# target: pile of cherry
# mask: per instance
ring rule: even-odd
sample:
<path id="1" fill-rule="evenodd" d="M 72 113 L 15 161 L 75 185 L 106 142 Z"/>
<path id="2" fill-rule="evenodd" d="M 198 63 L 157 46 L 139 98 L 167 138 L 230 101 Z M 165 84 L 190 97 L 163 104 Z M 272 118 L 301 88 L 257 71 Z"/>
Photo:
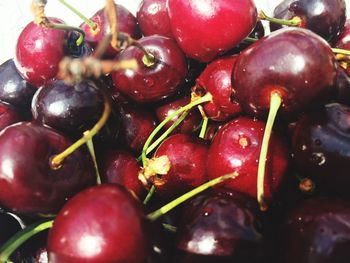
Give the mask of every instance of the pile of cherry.
<path id="1" fill-rule="evenodd" d="M 95 262 L 141 263 L 152 262 L 205 262 L 348 263 L 350 258 L 350 86 L 350 22 L 346 21 L 345 0 L 285 0 L 275 8 L 273 18 L 257 12 L 253 0 L 143 0 L 135 17 L 125 8 L 107 1 L 106 8 L 100 10 L 78 28 L 70 27 L 58 18 L 48 18 L 33 8 L 36 19 L 24 28 L 18 39 L 15 58 L 0 65 L 0 262 Z M 265 36 L 261 20 L 270 21 L 271 34 Z M 45 1 L 34 1 L 38 6 L 43 8 Z M 186 201 L 186 193 L 194 196 Z"/>

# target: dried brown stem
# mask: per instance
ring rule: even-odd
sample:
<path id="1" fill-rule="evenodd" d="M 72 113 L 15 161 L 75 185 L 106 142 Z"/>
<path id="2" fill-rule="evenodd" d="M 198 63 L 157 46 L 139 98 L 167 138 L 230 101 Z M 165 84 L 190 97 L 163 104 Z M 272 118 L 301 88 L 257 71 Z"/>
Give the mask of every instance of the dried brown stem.
<path id="1" fill-rule="evenodd" d="M 116 3 L 115 5 L 113 0 L 106 0 L 105 12 L 106 14 L 112 36 L 111 43 L 112 47 L 119 51 L 118 40 L 118 26 L 117 11 L 117 7 Z"/>

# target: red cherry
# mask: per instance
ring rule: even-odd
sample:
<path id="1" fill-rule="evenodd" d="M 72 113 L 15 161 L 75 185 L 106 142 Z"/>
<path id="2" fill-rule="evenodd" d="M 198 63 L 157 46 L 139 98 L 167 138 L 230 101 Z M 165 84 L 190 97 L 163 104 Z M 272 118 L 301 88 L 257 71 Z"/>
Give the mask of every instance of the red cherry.
<path id="1" fill-rule="evenodd" d="M 225 186 L 236 191 L 241 192 L 256 198 L 257 194 L 257 181 L 258 163 L 265 125 L 264 122 L 243 117 L 240 117 L 225 124 L 217 133 L 213 140 L 208 152 L 207 167 L 208 178 L 211 179 L 236 171 L 239 175 L 233 180 L 228 181 Z M 288 151 L 281 138 L 272 133 L 270 145 L 267 157 L 267 161 L 264 188 L 267 200 L 271 201 L 274 195 L 280 188 L 288 163 Z"/>
<path id="2" fill-rule="evenodd" d="M 168 8 L 171 26 L 173 34 L 176 40 L 185 53 L 190 57 L 200 61 L 207 62 L 213 59 L 220 53 L 228 50 L 234 47 L 242 41 L 253 29 L 257 20 L 257 12 L 253 0 L 237 0 L 233 1 L 221 0 L 168 0 Z"/>
<path id="3" fill-rule="evenodd" d="M 48 83 L 51 79 L 55 78 L 58 72 L 58 65 L 65 55 L 65 45 L 67 38 L 67 31 L 39 26 L 31 22 L 23 30 L 17 40 L 15 62 L 17 68 L 22 76 L 32 85 L 38 87 Z M 64 22 L 56 18 L 49 18 L 50 22 L 63 24 Z"/>

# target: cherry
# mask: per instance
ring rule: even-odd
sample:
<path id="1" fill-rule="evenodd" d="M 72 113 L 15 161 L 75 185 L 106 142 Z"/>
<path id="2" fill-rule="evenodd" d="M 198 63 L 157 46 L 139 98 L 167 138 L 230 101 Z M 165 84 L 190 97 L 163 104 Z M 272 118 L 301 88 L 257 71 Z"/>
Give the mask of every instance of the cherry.
<path id="1" fill-rule="evenodd" d="M 245 117 L 240 117 L 225 124 L 216 134 L 208 151 L 207 168 L 208 178 L 211 179 L 235 171 L 239 174 L 236 179 L 225 183 L 224 186 L 234 190 L 248 195 L 257 198 L 257 182 L 258 162 L 264 131 L 265 123 L 261 121 L 256 120 Z M 267 163 L 264 186 L 265 192 L 265 197 L 268 201 L 272 201 L 273 197 L 280 188 L 288 163 L 288 151 L 283 141 L 278 135 L 273 133 L 267 157 Z"/>
<path id="2" fill-rule="evenodd" d="M 68 56 L 76 58 L 85 57 L 92 55 L 93 51 L 93 48 L 86 42 L 84 42 L 77 46 L 77 42 L 80 37 L 81 37 L 80 33 L 79 33 L 75 31 L 71 31 L 70 33 L 69 31 L 67 42 L 65 46 L 65 52 Z"/>
<path id="3" fill-rule="evenodd" d="M 295 262 L 306 263 L 312 262 L 317 263 L 324 263 L 328 262 L 337 263 L 343 263 L 347 262 L 350 255 L 349 251 L 350 245 L 350 229 L 348 223 L 350 219 L 350 206 L 348 201 L 338 199 L 320 198 L 305 200 L 288 213 L 281 225 L 279 232 L 280 238 L 278 242 L 279 246 L 280 262 L 289 263 Z"/>
<path id="4" fill-rule="evenodd" d="M 58 70 L 58 65 L 64 56 L 65 54 L 65 45 L 67 38 L 67 31 L 39 26 L 31 22 L 23 30 L 18 38 L 16 49 L 15 63 L 18 70 L 23 77 L 32 85 L 38 87 L 48 83 L 52 79 L 56 77 Z M 49 18 L 49 22 L 63 24 L 63 21 L 55 18 Z"/>
<path id="5" fill-rule="evenodd" d="M 26 108 L 25 109 L 29 108 L 31 101 L 36 89 L 21 77 L 17 70 L 13 59 L 9 59 L 0 66 L 0 100 L 4 102 L 8 103 L 16 107 Z"/>
<path id="6" fill-rule="evenodd" d="M 144 36 L 154 35 L 156 34 L 164 36 L 171 38 L 174 38 L 171 30 L 169 16 L 166 4 L 167 0 L 143 0 L 141 3 L 137 12 L 137 19 L 141 30 Z"/>
<path id="7" fill-rule="evenodd" d="M 0 102 L 0 131 L 10 125 L 21 121 L 24 121 L 24 118 L 11 106 Z"/>
<path id="8" fill-rule="evenodd" d="M 154 155 L 155 161 L 152 165 L 158 166 L 158 160 L 162 160 L 165 158 L 167 169 L 160 175 L 150 173 L 148 175 L 148 168 L 150 168 L 152 173 L 153 167 L 151 165 L 147 166 L 144 171 L 144 176 L 153 183 L 156 188 L 157 193 L 164 199 L 169 199 L 180 195 L 195 187 L 200 185 L 207 181 L 206 168 L 207 147 L 201 139 L 184 134 L 175 134 L 166 139 L 157 149 Z"/>
<path id="9" fill-rule="evenodd" d="M 347 72 L 350 68 L 344 69 L 340 66 L 337 69 L 337 77 L 335 85 L 335 89 L 336 93 L 335 97 L 336 102 L 342 103 L 348 105 L 350 105 L 350 77 Z"/>
<path id="10" fill-rule="evenodd" d="M 96 47 L 110 31 L 110 29 L 104 7 L 97 12 L 89 19 L 94 23 L 97 28 L 91 28 L 91 26 L 85 22 L 79 26 L 84 30 L 86 35 L 85 38 L 88 43 L 93 47 Z M 117 11 L 118 26 L 118 30 L 129 35 L 133 38 L 136 39 L 140 38 L 140 34 L 136 19 L 131 12 L 121 5 L 115 3 L 115 7 Z M 105 55 L 113 58 L 118 52 L 110 44 L 106 51 Z"/>
<path id="11" fill-rule="evenodd" d="M 100 161 L 101 179 L 103 183 L 115 183 L 120 184 L 124 186 L 135 193 L 140 199 L 144 194 L 144 188 L 141 182 L 139 181 L 138 176 L 140 169 L 140 167 L 135 157 L 131 154 L 125 151 L 121 150 L 110 150 L 104 153 L 104 157 Z"/>
<path id="12" fill-rule="evenodd" d="M 161 122 L 174 112 L 184 106 L 190 103 L 191 99 L 188 95 L 179 99 L 177 98 L 174 100 L 168 101 L 163 105 L 156 108 L 156 114 L 159 122 Z M 197 109 L 192 109 L 188 114 L 184 120 L 175 128 L 174 132 L 190 134 L 194 132 L 199 129 L 201 121 L 201 115 Z M 170 128 L 171 125 L 179 119 L 179 116 L 176 116 L 163 127 L 166 128 Z"/>
<path id="13" fill-rule="evenodd" d="M 67 203 L 61 210 L 54 221 L 53 228 L 49 231 L 48 246 L 49 258 L 50 262 L 117 262 L 140 263 L 145 263 L 149 253 L 146 218 L 143 213 L 140 205 L 134 197 L 124 188 L 118 185 L 102 185 L 93 187 L 79 193 L 70 200 Z"/>
<path id="14" fill-rule="evenodd" d="M 156 119 L 154 115 L 146 108 L 130 105 L 132 104 L 120 104 L 118 113 L 121 118 L 121 126 L 119 136 L 119 141 L 121 145 L 123 145 L 137 153 L 140 153 L 145 142 L 156 126 Z"/>
<path id="15" fill-rule="evenodd" d="M 203 108 L 208 118 L 217 121 L 222 121 L 227 120 L 241 113 L 241 108 L 238 102 L 234 97 L 235 90 L 231 83 L 231 79 L 232 73 L 238 56 L 229 56 L 220 58 L 210 63 L 196 80 L 196 85 L 194 89 L 195 93 L 198 88 L 200 92 L 208 92 L 213 96 L 212 101 L 208 102 L 203 105 Z"/>
<path id="16" fill-rule="evenodd" d="M 301 20 L 299 26 L 304 27 L 312 31 L 321 36 L 328 41 L 333 40 L 343 28 L 346 18 L 346 5 L 344 0 L 284 0 L 274 9 L 274 15 L 276 18 L 289 20 L 297 17 Z M 269 26 L 275 31 L 280 26 L 273 24 Z"/>
<path id="17" fill-rule="evenodd" d="M 219 54 L 234 47 L 242 41 L 253 29 L 257 20 L 257 15 L 256 8 L 253 1 L 249 0 L 230 1 L 222 0 L 207 0 L 203 1 L 191 0 L 168 0 L 168 7 L 170 22 L 173 34 L 176 40 L 185 53 L 190 57 L 203 62 L 209 62 Z"/>
<path id="18" fill-rule="evenodd" d="M 25 122 L 12 125 L 3 130 L 0 136 L 0 186 L 2 190 L 0 192 L 0 203 L 13 211 L 21 213 L 54 213 L 61 207 L 66 200 L 77 192 L 86 187 L 93 184 L 95 180 L 90 156 L 81 148 L 69 155 L 57 170 L 50 167 L 50 160 L 53 156 L 69 146 L 72 143 L 55 131 L 35 123 Z"/>
<path id="19" fill-rule="evenodd" d="M 350 30 L 350 20 L 346 20 L 344 26 L 341 31 L 339 35 L 335 44 L 335 47 L 342 49 L 349 50 L 350 48 L 350 42 L 349 38 Z"/>
<path id="20" fill-rule="evenodd" d="M 262 235 L 260 227 L 261 225 L 258 208 L 254 200 L 232 191 L 227 192 L 223 191 L 205 193 L 192 199 L 184 208 L 184 214 L 177 233 L 177 247 L 180 251 L 180 258 L 175 262 L 218 262 L 222 263 L 235 262 L 261 262 Z"/>
<path id="21" fill-rule="evenodd" d="M 301 176 L 309 178 L 314 181 L 317 192 L 340 195 L 348 195 L 348 190 L 347 185 L 350 183 L 347 171 L 349 164 L 350 157 L 349 152 L 350 146 L 349 142 L 350 120 L 350 108 L 344 105 L 333 103 L 325 106 L 321 108 L 303 116 L 296 126 L 293 136 L 293 154 L 296 165 Z"/>
<path id="22" fill-rule="evenodd" d="M 118 57 L 121 60 L 136 59 L 138 66 L 138 70 L 118 70 L 112 74 L 114 84 L 118 90 L 132 100 L 138 102 L 149 102 L 158 101 L 175 93 L 181 86 L 185 79 L 187 72 L 187 64 L 184 55 L 173 39 L 155 35 L 142 38 L 138 42 L 148 54 L 145 54 L 139 47 L 131 46 L 124 50 Z"/>

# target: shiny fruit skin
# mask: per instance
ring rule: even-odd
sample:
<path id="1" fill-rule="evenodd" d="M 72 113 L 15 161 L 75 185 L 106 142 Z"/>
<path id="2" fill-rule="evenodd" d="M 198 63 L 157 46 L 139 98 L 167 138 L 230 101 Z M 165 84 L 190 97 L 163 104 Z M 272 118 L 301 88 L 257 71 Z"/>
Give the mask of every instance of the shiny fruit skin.
<path id="1" fill-rule="evenodd" d="M 0 131 L 10 125 L 25 120 L 23 116 L 21 116 L 19 112 L 13 107 L 10 105 L 0 102 Z"/>
<path id="2" fill-rule="evenodd" d="M 225 182 L 223 186 L 250 196 L 256 199 L 257 191 L 257 181 L 258 163 L 263 135 L 265 127 L 265 123 L 261 121 L 255 120 L 245 117 L 239 117 L 225 124 L 216 134 L 208 151 L 207 168 L 208 178 L 211 179 L 236 171 L 239 175 L 233 180 Z M 280 187 L 289 162 L 288 150 L 282 139 L 276 134 L 272 133 L 271 140 L 269 146 L 265 175 L 265 182 L 264 186 L 265 192 L 265 198 L 270 202 Z"/>
<path id="3" fill-rule="evenodd" d="M 148 52 L 155 57 L 155 63 L 151 66 L 146 66 L 142 60 L 145 54 L 138 48 L 134 46 L 129 47 L 119 54 L 118 59 L 136 59 L 138 67 L 136 70 L 119 70 L 112 73 L 113 81 L 116 88 L 123 94 L 133 101 L 141 103 L 158 101 L 171 95 L 178 91 L 180 87 L 184 82 L 187 74 L 187 63 L 184 55 L 173 39 L 156 35 L 142 38 L 138 42 Z"/>
<path id="4" fill-rule="evenodd" d="M 67 199 L 79 191 L 95 182 L 95 175 L 91 159 L 87 152 L 82 148 L 78 149 L 67 158 L 59 169 L 55 170 L 50 167 L 50 158 L 66 149 L 72 143 L 60 134 L 53 130 L 35 123 L 28 122 L 24 122 L 9 126 L 0 133 L 0 186 L 2 190 L 0 192 L 0 203 L 13 211 L 20 213 L 52 213 L 57 212 Z"/>
<path id="5" fill-rule="evenodd" d="M 60 211 L 55 220 L 53 227 L 49 232 L 48 245 L 48 249 L 50 262 L 69 263 L 89 262 L 120 263 L 124 262 L 133 263 L 145 263 L 147 255 L 147 240 L 145 228 L 147 223 L 140 204 L 125 188 L 119 185 L 110 185 L 106 184 L 87 189 L 74 196 Z"/>
<path id="6" fill-rule="evenodd" d="M 349 37 L 350 33 L 350 19 L 349 19 L 345 22 L 344 26 L 341 31 L 339 35 L 335 44 L 335 47 L 342 49 L 346 49 L 349 50 L 350 48 L 350 41 Z"/>
<path id="7" fill-rule="evenodd" d="M 208 62 L 215 58 L 217 55 L 234 47 L 242 41 L 254 28 L 257 21 L 257 12 L 253 1 L 249 0 L 168 0 L 168 7 L 170 22 L 173 34 L 180 47 L 190 57 L 203 62 Z"/>
<path id="8" fill-rule="evenodd" d="M 215 121 L 224 121 L 229 119 L 238 115 L 242 112 L 241 108 L 238 102 L 234 97 L 235 90 L 232 84 L 231 77 L 232 79 L 232 73 L 236 63 L 237 56 L 230 56 L 228 57 L 223 57 L 215 60 L 208 64 L 208 65 L 197 79 L 195 89 L 199 89 L 211 94 L 213 98 L 212 97 L 212 101 L 208 102 L 203 105 L 203 108 L 208 118 L 209 118 Z"/>
<path id="9" fill-rule="evenodd" d="M 249 47 L 239 55 L 233 74 L 233 84 L 236 90 L 236 96 L 243 110 L 248 114 L 261 117 L 266 116 L 269 108 L 271 92 L 276 92 L 282 97 L 282 104 L 279 112 L 286 114 L 294 114 L 301 111 L 329 100 L 336 77 L 336 65 L 334 56 L 327 42 L 315 34 L 308 30 L 299 28 L 288 28 L 279 30 L 260 40 Z"/>
<path id="10" fill-rule="evenodd" d="M 22 76 L 26 80 L 32 85 L 36 87 L 40 87 L 55 78 L 58 72 L 58 65 L 65 55 L 65 45 L 67 38 L 67 31 L 43 27 L 37 25 L 32 22 L 30 22 L 22 31 L 18 38 L 16 48 L 15 63 L 17 68 Z M 63 21 L 55 18 L 49 18 L 52 23 L 63 23 Z"/>

